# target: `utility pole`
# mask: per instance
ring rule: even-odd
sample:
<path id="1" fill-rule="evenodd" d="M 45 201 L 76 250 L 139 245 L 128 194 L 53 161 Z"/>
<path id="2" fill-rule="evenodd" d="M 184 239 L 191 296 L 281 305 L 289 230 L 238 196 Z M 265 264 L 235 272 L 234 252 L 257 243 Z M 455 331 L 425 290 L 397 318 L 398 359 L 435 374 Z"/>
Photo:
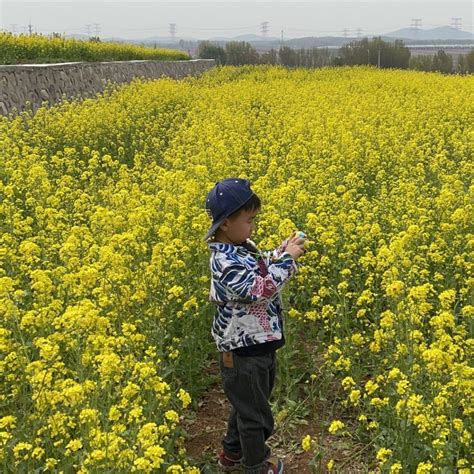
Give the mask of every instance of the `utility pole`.
<path id="1" fill-rule="evenodd" d="M 280 64 L 282 64 L 282 58 L 281 54 L 283 46 L 284 38 L 284 31 L 285 30 L 281 29 L 280 40 L 280 49 L 278 53 L 277 59 L 277 63 Z"/>
<path id="2" fill-rule="evenodd" d="M 269 26 L 268 28 L 269 22 L 267 21 L 265 21 L 261 23 L 261 32 L 263 37 L 266 38 L 268 34 L 268 32 Z"/>
<path id="3" fill-rule="evenodd" d="M 462 18 L 460 17 L 454 17 L 450 19 L 452 20 L 452 22 L 451 26 L 456 29 L 461 30 L 461 26 Z"/>
<path id="4" fill-rule="evenodd" d="M 418 36 L 419 28 L 420 30 L 421 26 L 422 19 L 418 18 L 417 18 L 412 19 L 411 29 L 412 27 L 415 31 L 415 38 L 419 37 Z"/>
<path id="5" fill-rule="evenodd" d="M 381 54 L 380 46 L 378 49 L 378 68 L 380 68 L 380 64 Z"/>
<path id="6" fill-rule="evenodd" d="M 172 42 L 175 42 L 176 34 L 176 23 L 169 23 L 169 28 L 170 36 L 172 40 Z"/>

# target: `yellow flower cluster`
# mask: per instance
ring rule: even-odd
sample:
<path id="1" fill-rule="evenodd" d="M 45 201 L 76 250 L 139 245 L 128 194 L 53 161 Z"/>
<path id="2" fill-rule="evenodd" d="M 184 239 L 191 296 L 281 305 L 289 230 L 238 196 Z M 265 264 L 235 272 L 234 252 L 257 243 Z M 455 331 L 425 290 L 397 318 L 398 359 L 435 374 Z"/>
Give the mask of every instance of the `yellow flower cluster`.
<path id="1" fill-rule="evenodd" d="M 13 64 L 26 62 L 91 61 L 146 60 L 177 60 L 188 59 L 188 55 L 180 51 L 162 48 L 149 48 L 128 44 L 79 40 L 71 38 L 55 37 L 40 35 L 14 35 L 10 33 L 0 32 L 0 43 L 2 47 L 0 51 L 0 64 Z"/>
<path id="2" fill-rule="evenodd" d="M 289 324 L 304 326 L 304 335 L 315 349 L 325 353 L 324 373 L 340 377 L 344 404 L 356 410 L 361 429 L 372 439 L 384 438 L 373 454 L 373 460 L 392 472 L 452 472 L 472 464 L 473 379 L 472 356 L 472 220 L 472 125 L 474 78 L 365 68 L 348 68 L 290 71 L 276 67 L 226 67 L 187 80 L 138 81 L 99 97 L 0 120 L 0 212 L 2 228 L 0 239 L 0 404 L 0 461 L 20 471 L 57 470 L 148 472 L 198 472 L 186 462 L 181 423 L 183 411 L 202 387 L 202 366 L 212 346 L 208 336 L 213 309 L 208 303 L 209 273 L 207 248 L 202 239 L 210 224 L 202 205 L 207 191 L 222 177 L 247 177 L 264 203 L 255 237 L 262 249 L 275 248 L 293 229 L 304 229 L 311 241 L 294 281 Z M 328 429 L 333 435 L 346 434 L 352 426 L 336 419 Z M 304 449 L 311 449 L 311 439 L 305 438 Z"/>

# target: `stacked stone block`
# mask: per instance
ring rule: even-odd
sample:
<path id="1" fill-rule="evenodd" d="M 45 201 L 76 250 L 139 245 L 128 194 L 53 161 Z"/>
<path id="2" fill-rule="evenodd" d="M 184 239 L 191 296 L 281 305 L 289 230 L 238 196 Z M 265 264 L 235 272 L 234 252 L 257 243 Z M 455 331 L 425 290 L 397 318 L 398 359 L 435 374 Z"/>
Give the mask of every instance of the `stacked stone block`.
<path id="1" fill-rule="evenodd" d="M 158 79 L 164 77 L 180 79 L 190 75 L 194 76 L 199 75 L 215 66 L 215 60 L 156 61 L 147 60 L 87 63 L 71 63 L 28 65 L 16 65 L 0 66 L 0 114 L 6 115 L 11 112 L 24 110 L 28 107 L 27 102 L 31 103 L 31 108 L 36 111 L 46 100 L 51 106 L 65 97 L 68 99 L 92 97 L 103 91 L 109 81 L 119 84 L 127 83 L 135 78 Z"/>

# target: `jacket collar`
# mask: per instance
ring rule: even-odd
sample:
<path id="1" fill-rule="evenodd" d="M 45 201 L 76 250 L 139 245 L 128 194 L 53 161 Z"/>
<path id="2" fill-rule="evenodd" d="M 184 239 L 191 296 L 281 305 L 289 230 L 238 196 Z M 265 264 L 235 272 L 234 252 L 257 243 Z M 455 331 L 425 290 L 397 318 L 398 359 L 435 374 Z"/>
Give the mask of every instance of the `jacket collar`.
<path id="1" fill-rule="evenodd" d="M 213 251 L 226 253 L 227 254 L 232 254 L 236 253 L 243 254 L 254 253 L 258 252 L 258 250 L 253 242 L 249 241 L 243 243 L 243 244 L 239 245 L 229 244 L 231 243 L 214 242 L 210 241 L 212 242 L 208 242 L 209 249 Z"/>
<path id="2" fill-rule="evenodd" d="M 240 248 L 241 250 L 242 246 L 240 245 L 236 245 L 228 243 L 216 242 L 209 242 L 208 245 L 210 250 L 212 250 L 218 252 L 222 252 L 228 254 L 230 254 L 237 253 Z"/>

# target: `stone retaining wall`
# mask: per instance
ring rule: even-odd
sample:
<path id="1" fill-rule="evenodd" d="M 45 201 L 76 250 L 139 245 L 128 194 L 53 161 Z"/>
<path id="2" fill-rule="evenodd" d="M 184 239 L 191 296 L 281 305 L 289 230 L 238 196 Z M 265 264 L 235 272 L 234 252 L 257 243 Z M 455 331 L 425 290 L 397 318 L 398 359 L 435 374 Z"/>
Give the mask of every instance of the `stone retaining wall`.
<path id="1" fill-rule="evenodd" d="M 112 62 L 44 64 L 36 65 L 16 65 L 0 66 L 0 114 L 6 115 L 15 109 L 19 111 L 25 110 L 26 102 L 31 102 L 33 110 L 38 109 L 44 101 L 53 104 L 61 100 L 64 94 L 68 99 L 77 98 L 94 97 L 98 92 L 102 92 L 106 84 L 109 80 L 116 83 L 128 83 L 134 78 L 139 77 L 159 79 L 164 76 L 176 79 L 180 79 L 190 75 L 198 75 L 215 66 L 215 60 L 152 61 L 148 60 Z"/>

